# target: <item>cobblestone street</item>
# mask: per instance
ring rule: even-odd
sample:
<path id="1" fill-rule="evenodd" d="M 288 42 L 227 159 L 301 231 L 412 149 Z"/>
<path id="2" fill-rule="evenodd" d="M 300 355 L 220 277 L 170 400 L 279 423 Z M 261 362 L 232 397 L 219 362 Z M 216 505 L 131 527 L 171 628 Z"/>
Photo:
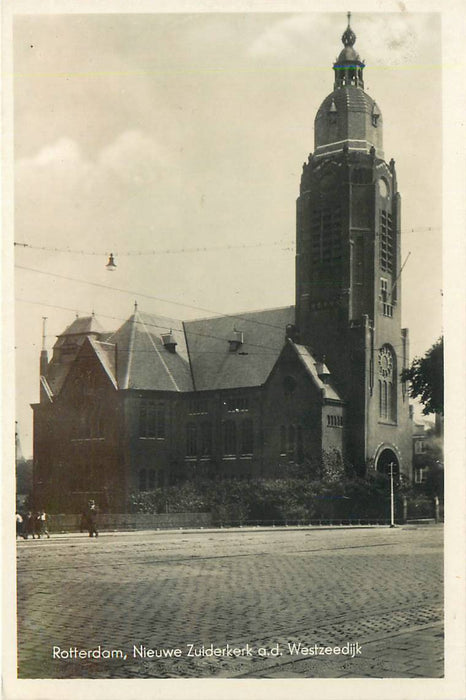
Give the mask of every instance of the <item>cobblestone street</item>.
<path id="1" fill-rule="evenodd" d="M 177 678 L 183 677 L 316 678 L 371 677 L 436 678 L 443 677 L 443 592 L 442 577 L 443 528 L 434 525 L 422 527 L 331 529 L 300 529 L 103 533 L 95 540 L 83 535 L 58 535 L 48 540 L 18 541 L 18 658 L 20 678 Z M 81 650 L 84 657 L 90 649 L 92 658 L 73 658 Z M 113 650 L 115 658 L 101 658 Z M 331 646 L 333 651 L 318 651 Z"/>

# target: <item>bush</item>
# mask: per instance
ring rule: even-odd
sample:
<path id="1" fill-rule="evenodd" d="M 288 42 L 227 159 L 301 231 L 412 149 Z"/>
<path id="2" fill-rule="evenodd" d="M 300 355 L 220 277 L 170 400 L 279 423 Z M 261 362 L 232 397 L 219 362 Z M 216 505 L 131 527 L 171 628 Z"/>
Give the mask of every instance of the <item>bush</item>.
<path id="1" fill-rule="evenodd" d="M 220 523 L 253 521 L 261 523 L 276 521 L 294 521 L 342 519 L 390 519 L 390 484 L 388 476 L 375 472 L 369 472 L 367 478 L 351 475 L 345 466 L 331 461 L 321 464 L 319 470 L 309 464 L 296 468 L 293 464 L 281 478 L 246 480 L 218 480 L 198 479 L 164 489 L 132 494 L 128 508 L 133 512 L 155 513 L 160 512 L 212 512 L 214 522 Z M 405 489 L 401 484 L 396 491 L 396 514 L 402 513 L 401 498 Z M 320 479 L 316 474 L 320 470 Z"/>

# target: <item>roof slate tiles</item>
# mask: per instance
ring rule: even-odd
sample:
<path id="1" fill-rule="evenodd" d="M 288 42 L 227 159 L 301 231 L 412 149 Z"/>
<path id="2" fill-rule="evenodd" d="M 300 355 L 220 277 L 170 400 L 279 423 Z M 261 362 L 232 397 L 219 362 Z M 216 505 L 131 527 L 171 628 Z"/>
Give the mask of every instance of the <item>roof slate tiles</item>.
<path id="1" fill-rule="evenodd" d="M 184 324 L 192 371 L 196 390 L 228 389 L 262 385 L 269 375 L 283 348 L 286 334 L 286 325 L 294 323 L 294 306 L 279 308 L 228 316 L 223 316 L 186 322 Z M 229 340 L 234 338 L 234 331 L 243 331 L 243 343 L 235 352 L 231 352 Z"/>
<path id="2" fill-rule="evenodd" d="M 117 345 L 117 381 L 120 389 L 134 389 L 180 391 L 189 391 L 193 389 L 192 380 L 182 323 L 178 320 L 136 311 L 107 341 Z M 176 344 L 176 353 L 171 353 L 163 344 L 161 336 L 171 330 Z"/>

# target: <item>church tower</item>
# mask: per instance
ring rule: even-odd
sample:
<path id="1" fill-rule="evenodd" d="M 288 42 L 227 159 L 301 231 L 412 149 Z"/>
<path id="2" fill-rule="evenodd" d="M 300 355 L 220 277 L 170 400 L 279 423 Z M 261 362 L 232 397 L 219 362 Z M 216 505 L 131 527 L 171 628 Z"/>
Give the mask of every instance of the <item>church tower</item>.
<path id="1" fill-rule="evenodd" d="M 333 67 L 334 81 L 333 91 L 325 98 L 316 114 L 314 151 L 304 164 L 297 207 L 296 302 L 296 325 L 301 343 L 309 346 L 317 357 L 324 358 L 346 402 L 345 433 L 345 450 L 347 458 L 362 474 L 369 465 L 379 470 L 388 470 L 390 464 L 407 475 L 411 473 L 411 441 L 407 387 L 400 380 L 400 371 L 408 365 L 408 332 L 401 328 L 401 308 L 400 202 L 394 160 L 385 161 L 383 149 L 383 118 L 378 104 L 364 90 L 364 63 L 354 48 L 356 37 L 351 27 L 348 13 L 348 26 L 342 36 L 343 48 Z"/>

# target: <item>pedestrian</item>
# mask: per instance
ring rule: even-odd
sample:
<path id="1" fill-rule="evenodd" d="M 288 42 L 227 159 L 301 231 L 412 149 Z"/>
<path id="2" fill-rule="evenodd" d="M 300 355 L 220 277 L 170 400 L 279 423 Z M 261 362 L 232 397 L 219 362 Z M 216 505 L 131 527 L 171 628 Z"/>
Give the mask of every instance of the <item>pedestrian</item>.
<path id="1" fill-rule="evenodd" d="M 37 539 L 40 539 L 41 529 L 40 511 L 36 511 L 33 517 L 33 521 L 34 533 L 37 537 Z"/>
<path id="2" fill-rule="evenodd" d="M 16 537 L 22 537 L 23 535 L 23 519 L 20 513 L 16 512 Z"/>
<path id="3" fill-rule="evenodd" d="M 89 537 L 98 536 L 97 523 L 97 507 L 94 500 L 90 500 L 88 503 L 87 513 L 86 511 L 87 528 L 89 533 Z"/>
<path id="4" fill-rule="evenodd" d="M 24 539 L 27 539 L 30 534 L 34 540 L 35 538 L 35 519 L 32 512 L 28 511 L 23 524 L 23 535 Z"/>
<path id="5" fill-rule="evenodd" d="M 40 538 L 40 534 L 45 535 L 50 539 L 50 535 L 48 531 L 47 522 L 47 516 L 44 510 L 43 509 L 39 512 L 38 519 L 38 526 L 39 536 Z"/>

